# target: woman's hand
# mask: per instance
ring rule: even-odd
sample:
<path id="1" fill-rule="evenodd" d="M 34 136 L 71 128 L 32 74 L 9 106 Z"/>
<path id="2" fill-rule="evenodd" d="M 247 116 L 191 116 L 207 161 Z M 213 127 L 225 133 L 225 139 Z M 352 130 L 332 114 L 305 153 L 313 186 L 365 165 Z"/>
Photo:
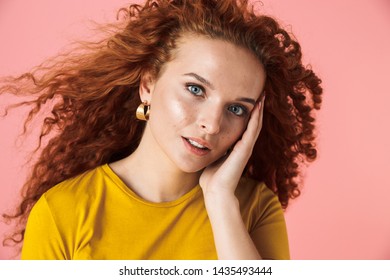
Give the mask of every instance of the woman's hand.
<path id="1" fill-rule="evenodd" d="M 205 198 L 210 195 L 224 196 L 225 195 L 233 195 L 245 167 L 252 153 L 253 149 L 262 127 L 263 112 L 265 95 L 264 94 L 261 100 L 252 111 L 251 116 L 246 129 L 241 138 L 235 145 L 231 152 L 213 164 L 207 167 L 203 172 L 199 180 L 200 185 L 202 188 Z"/>
<path id="2" fill-rule="evenodd" d="M 241 139 L 236 143 L 231 153 L 226 156 L 214 164 L 206 168 L 202 173 L 199 181 L 203 191 L 205 205 L 212 228 L 218 259 L 261 259 L 261 256 L 252 240 L 242 219 L 238 200 L 235 196 L 234 193 L 244 169 L 251 155 L 262 126 L 264 99 L 264 95 L 260 103 L 256 105 L 251 114 L 246 130 L 243 134 Z"/>

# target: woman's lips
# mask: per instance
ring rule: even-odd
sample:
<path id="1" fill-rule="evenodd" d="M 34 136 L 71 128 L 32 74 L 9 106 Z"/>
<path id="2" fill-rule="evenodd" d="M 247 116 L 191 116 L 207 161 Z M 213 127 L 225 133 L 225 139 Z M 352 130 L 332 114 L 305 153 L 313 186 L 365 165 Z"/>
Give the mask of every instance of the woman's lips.
<path id="1" fill-rule="evenodd" d="M 211 150 L 207 147 L 211 146 L 206 142 L 202 140 L 193 138 L 188 138 L 182 137 L 184 144 L 189 151 L 194 154 L 199 156 L 203 156 L 209 153 L 210 151 Z"/>

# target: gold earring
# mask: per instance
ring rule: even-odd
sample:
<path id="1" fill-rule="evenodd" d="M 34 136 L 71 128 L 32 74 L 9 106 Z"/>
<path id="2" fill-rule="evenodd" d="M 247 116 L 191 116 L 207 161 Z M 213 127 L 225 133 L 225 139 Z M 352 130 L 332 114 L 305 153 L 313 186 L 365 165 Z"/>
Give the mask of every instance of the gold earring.
<path id="1" fill-rule="evenodd" d="M 148 105 L 147 101 L 145 101 L 139 105 L 136 111 L 136 115 L 137 119 L 145 121 L 148 121 L 149 119 L 150 109 L 150 105 Z"/>

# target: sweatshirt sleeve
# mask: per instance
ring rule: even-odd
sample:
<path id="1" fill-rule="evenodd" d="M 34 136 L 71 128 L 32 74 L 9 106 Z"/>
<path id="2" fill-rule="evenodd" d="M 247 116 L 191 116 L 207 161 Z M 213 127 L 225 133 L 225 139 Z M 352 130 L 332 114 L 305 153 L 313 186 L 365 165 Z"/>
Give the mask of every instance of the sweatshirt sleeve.
<path id="1" fill-rule="evenodd" d="M 267 259 L 290 259 L 288 238 L 284 213 L 277 197 L 272 193 L 273 192 L 266 187 L 262 189 L 260 196 L 259 210 L 260 214 L 250 233 L 252 239 L 261 254 L 262 258 Z"/>
<path id="2" fill-rule="evenodd" d="M 59 232 L 54 218 L 44 194 L 37 202 L 32 209 L 28 218 L 24 237 L 24 241 L 22 250 L 21 259 L 30 260 L 54 260 L 67 259 L 64 244 Z"/>

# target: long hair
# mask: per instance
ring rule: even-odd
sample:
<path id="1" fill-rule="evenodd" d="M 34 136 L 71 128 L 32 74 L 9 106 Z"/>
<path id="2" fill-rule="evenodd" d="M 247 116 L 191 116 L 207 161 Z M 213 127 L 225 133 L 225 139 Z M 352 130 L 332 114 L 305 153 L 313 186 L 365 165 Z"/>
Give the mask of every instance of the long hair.
<path id="1" fill-rule="evenodd" d="M 0 87 L 0 94 L 7 92 L 19 96 L 29 96 L 33 98 L 18 105 L 32 106 L 25 122 L 25 128 L 49 101 L 53 108 L 44 119 L 39 139 L 40 153 L 23 188 L 23 197 L 15 213 L 3 216 L 8 219 L 18 221 L 19 227 L 8 240 L 19 244 L 23 240 L 25 225 L 30 210 L 42 194 L 60 182 L 103 164 L 118 160 L 131 154 L 138 147 L 145 124 L 135 119 L 135 111 L 140 102 L 138 91 L 141 77 L 147 71 L 157 77 L 162 66 L 171 59 L 178 39 L 184 33 L 192 33 L 226 41 L 250 50 L 264 66 L 267 76 L 265 86 L 266 97 L 263 126 L 252 155 L 245 169 L 244 175 L 264 183 L 277 194 L 283 209 L 288 206 L 289 199 L 297 197 L 299 192 L 302 163 L 313 161 L 316 157 L 313 109 L 320 109 L 322 89 L 321 81 L 310 68 L 302 65 L 300 44 L 271 17 L 259 14 L 255 7 L 244 0 L 148 0 L 143 6 L 134 4 L 118 13 L 124 15 L 123 22 L 114 32 L 101 41 L 82 45 L 82 51 L 78 55 L 66 54 L 52 63 L 44 64 L 21 76 L 4 78 Z M 42 139 L 50 138 L 42 147 Z"/>

